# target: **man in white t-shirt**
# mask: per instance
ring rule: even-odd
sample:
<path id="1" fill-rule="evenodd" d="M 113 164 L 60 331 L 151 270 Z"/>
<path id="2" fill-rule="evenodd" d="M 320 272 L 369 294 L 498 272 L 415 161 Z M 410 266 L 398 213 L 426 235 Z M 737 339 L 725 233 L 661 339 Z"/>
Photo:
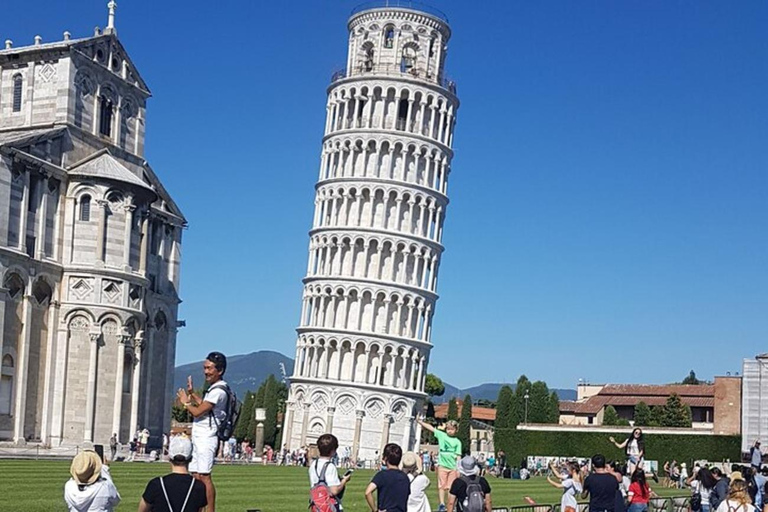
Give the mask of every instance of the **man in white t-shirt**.
<path id="1" fill-rule="evenodd" d="M 201 399 L 194 391 L 191 375 L 188 379 L 187 390 L 179 389 L 177 395 L 179 401 L 183 404 L 193 417 L 192 438 L 193 451 L 189 471 L 195 478 L 203 482 L 205 486 L 208 505 L 208 512 L 215 512 L 215 489 L 211 477 L 211 473 L 215 457 L 219 447 L 218 426 L 226 420 L 228 395 L 226 382 L 222 380 L 227 364 L 226 356 L 219 352 L 211 352 L 204 361 L 203 368 L 208 389 Z"/>
<path id="2" fill-rule="evenodd" d="M 351 476 L 350 474 L 340 479 L 338 473 L 337 467 L 332 461 L 338 449 L 338 440 L 333 434 L 322 434 L 317 441 L 317 445 L 319 457 L 309 464 L 309 470 L 310 488 L 314 487 L 318 482 L 324 467 L 325 467 L 325 481 L 331 493 L 338 499 L 339 511 L 343 510 L 341 503 L 345 487 Z"/>

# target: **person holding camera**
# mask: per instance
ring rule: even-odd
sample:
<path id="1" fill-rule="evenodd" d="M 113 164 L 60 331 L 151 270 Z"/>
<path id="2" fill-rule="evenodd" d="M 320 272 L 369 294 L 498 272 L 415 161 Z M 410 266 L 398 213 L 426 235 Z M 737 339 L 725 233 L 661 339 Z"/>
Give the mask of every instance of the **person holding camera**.
<path id="1" fill-rule="evenodd" d="M 77 454 L 72 461 L 70 469 L 71 479 L 66 482 L 64 490 L 64 498 L 70 512 L 112 512 L 120 502 L 121 498 L 111 478 L 108 466 L 100 455 L 94 450 L 86 449 Z"/>
<path id="2" fill-rule="evenodd" d="M 192 437 L 192 460 L 189 466 L 190 473 L 205 485 L 208 505 L 208 512 L 215 512 L 216 491 L 210 475 L 219 446 L 218 427 L 227 420 L 228 387 L 223 378 L 227 365 L 227 360 L 225 355 L 219 352 L 210 352 L 206 358 L 203 365 L 205 379 L 208 389 L 200 398 L 194 390 L 191 376 L 188 377 L 187 390 L 179 389 L 177 393 L 177 398 L 193 416 Z"/>
<path id="3" fill-rule="evenodd" d="M 149 481 L 143 494 L 137 512 L 200 512 L 207 506 L 206 489 L 204 484 L 190 475 L 188 469 L 192 456 L 192 444 L 189 438 L 185 436 L 175 436 L 170 441 L 168 448 L 168 455 L 171 466 L 171 473 L 161 477 L 157 477 Z"/>

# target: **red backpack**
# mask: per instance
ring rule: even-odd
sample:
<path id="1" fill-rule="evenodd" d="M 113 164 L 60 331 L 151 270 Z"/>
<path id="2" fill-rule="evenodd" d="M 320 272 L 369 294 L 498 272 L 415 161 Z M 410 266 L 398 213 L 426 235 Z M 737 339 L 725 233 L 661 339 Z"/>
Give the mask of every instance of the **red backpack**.
<path id="1" fill-rule="evenodd" d="M 339 506 L 338 499 L 332 493 L 326 482 L 325 477 L 326 470 L 331 461 L 327 461 L 318 476 L 318 482 L 310 489 L 309 510 L 312 512 L 339 512 Z M 315 471 L 317 471 L 317 466 L 318 460 L 315 463 Z"/>

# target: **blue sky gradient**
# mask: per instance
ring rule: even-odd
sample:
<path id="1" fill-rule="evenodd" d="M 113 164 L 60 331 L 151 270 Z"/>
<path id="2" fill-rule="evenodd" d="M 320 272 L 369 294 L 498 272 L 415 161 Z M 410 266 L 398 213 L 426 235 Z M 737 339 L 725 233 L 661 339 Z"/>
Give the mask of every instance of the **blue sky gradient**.
<path id="1" fill-rule="evenodd" d="M 517 379 L 520 372 L 558 387 L 574 387 L 579 377 L 594 382 L 667 382 L 681 379 L 692 368 L 703 377 L 740 371 L 741 359 L 768 351 L 768 37 L 768 3 L 756 0 L 736 3 L 661 0 L 519 1 L 433 1 L 449 16 L 454 35 L 449 45 L 447 74 L 457 81 L 460 101 L 448 211 L 430 370 L 456 386 Z M 177 363 L 199 360 L 213 348 L 232 354 L 271 349 L 293 356 L 319 160 L 328 78 L 346 62 L 346 19 L 356 1 L 173 1 L 121 0 L 117 17 L 118 34 L 154 95 L 148 106 L 146 155 L 190 221 L 184 236 L 180 318 L 188 321 L 178 338 Z M 5 4 L 0 38 L 25 46 L 39 33 L 45 42 L 61 39 L 64 29 L 81 38 L 106 23 L 106 0 L 30 0 Z"/>

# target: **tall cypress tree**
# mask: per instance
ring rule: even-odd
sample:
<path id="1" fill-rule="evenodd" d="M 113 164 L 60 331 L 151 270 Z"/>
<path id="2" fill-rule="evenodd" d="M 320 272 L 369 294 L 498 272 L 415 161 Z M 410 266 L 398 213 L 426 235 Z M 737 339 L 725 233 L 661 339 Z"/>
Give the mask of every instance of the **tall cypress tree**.
<path id="1" fill-rule="evenodd" d="M 255 403 L 255 394 L 249 391 L 246 395 L 242 405 L 240 414 L 234 433 L 239 442 L 246 438 L 250 438 L 251 434 L 249 430 L 249 424 L 251 419 L 254 415 Z"/>
<path id="2" fill-rule="evenodd" d="M 457 421 L 458 419 L 458 409 L 455 397 L 451 397 L 448 404 L 447 417 L 448 421 L 452 420 Z"/>
<path id="3" fill-rule="evenodd" d="M 494 425 L 495 430 L 502 429 L 506 429 L 511 427 L 512 417 L 512 411 L 514 399 L 514 393 L 511 387 L 507 385 L 500 388 L 496 404 L 496 417 Z"/>
<path id="4" fill-rule="evenodd" d="M 273 375 L 270 375 L 265 382 L 264 397 L 264 406 L 266 414 L 264 424 L 264 443 L 273 447 L 276 439 L 277 427 L 278 401 L 278 382 Z"/>
<path id="5" fill-rule="evenodd" d="M 531 387 L 531 382 L 525 375 L 521 375 L 518 380 L 515 388 L 510 427 L 513 428 L 525 421 L 525 398 L 526 393 L 530 393 Z"/>
<path id="6" fill-rule="evenodd" d="M 546 418 L 546 423 L 557 424 L 559 423 L 559 418 L 560 414 L 559 403 L 560 402 L 558 394 L 554 391 L 552 391 L 551 395 L 550 395 L 547 408 L 548 410 Z"/>
<path id="7" fill-rule="evenodd" d="M 462 444 L 462 455 L 470 454 L 471 429 L 472 407 L 472 399 L 469 394 L 465 396 L 462 406 L 457 437 L 459 438 Z"/>

